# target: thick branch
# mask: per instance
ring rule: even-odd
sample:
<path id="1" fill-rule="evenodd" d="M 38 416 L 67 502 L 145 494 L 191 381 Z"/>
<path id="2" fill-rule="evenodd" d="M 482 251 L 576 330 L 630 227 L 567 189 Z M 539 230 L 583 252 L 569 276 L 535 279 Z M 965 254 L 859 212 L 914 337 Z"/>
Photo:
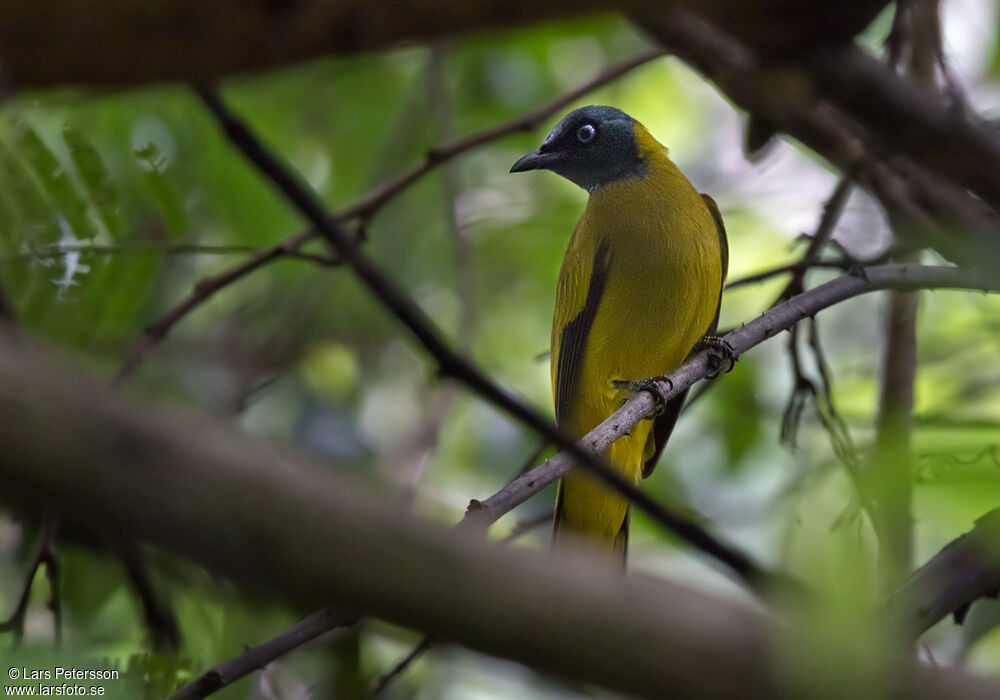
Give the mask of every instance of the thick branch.
<path id="1" fill-rule="evenodd" d="M 856 124 L 826 101 L 813 83 L 813 73 L 790 64 L 762 64 L 752 50 L 697 14 L 679 9 L 637 19 L 665 47 L 711 80 L 734 104 L 809 147 L 843 172 L 856 174 L 857 182 L 878 198 L 889 214 L 921 235 L 947 258 L 966 266 L 1000 273 L 1000 241 L 995 214 L 953 181 L 937 176 L 900 156 L 887 162 L 871 156 L 872 149 L 857 133 Z M 871 58 L 853 60 L 859 70 L 873 70 Z M 960 149 L 952 140 L 949 152 L 957 159 Z M 832 58 L 825 70 L 838 71 Z M 965 152 L 965 158 L 976 159 L 978 152 Z M 836 87 L 848 93 L 847 85 Z"/>
<path id="2" fill-rule="evenodd" d="M 948 109 L 930 93 L 904 81 L 890 68 L 859 49 L 853 48 L 829 53 L 816 60 L 812 67 L 818 89 L 835 104 L 863 124 L 883 143 L 911 157 L 918 163 L 976 192 L 995 207 L 1000 206 L 1000 142 L 992 131 L 969 120 L 963 113 Z"/>
<path id="3" fill-rule="evenodd" d="M 209 83 L 228 73 L 254 71 L 333 53 L 369 51 L 404 41 L 424 41 L 463 32 L 479 31 L 603 11 L 659 10 L 664 4 L 655 0 L 468 0 L 462 3 L 433 0 L 300 0 L 291 3 L 278 0 L 216 0 L 210 4 L 196 0 L 104 0 L 98 3 L 52 0 L 43 4 L 26 0 L 7 0 L 0 5 L 0 49 L 6 77 L 18 88 L 56 84 L 126 84 L 179 80 Z M 792 53 L 845 42 L 866 26 L 886 4 L 886 0 L 861 0 L 832 4 L 825 0 L 785 0 L 776 6 L 775 0 L 673 0 L 709 14 L 741 38 L 772 53 Z"/>
<path id="4" fill-rule="evenodd" d="M 349 608 L 546 670 L 640 696 L 661 697 L 667 687 L 677 700 L 790 699 L 804 696 L 777 667 L 780 633 L 756 612 L 670 584 L 627 579 L 604 564 L 501 547 L 405 515 L 390 500 L 349 478 L 249 437 L 223 428 L 208 418 L 167 418 L 124 401 L 105 388 L 83 380 L 46 358 L 44 351 L 1 338 L 0 347 L 0 493 L 24 505 L 51 505 L 67 518 L 130 533 L 243 580 L 270 587 L 306 604 L 336 599 Z M 915 665 L 906 659 L 880 659 L 888 694 L 901 700 L 977 700 L 996 697 L 1000 689 L 984 680 Z M 838 688 L 826 686 L 824 692 L 837 696 Z"/>

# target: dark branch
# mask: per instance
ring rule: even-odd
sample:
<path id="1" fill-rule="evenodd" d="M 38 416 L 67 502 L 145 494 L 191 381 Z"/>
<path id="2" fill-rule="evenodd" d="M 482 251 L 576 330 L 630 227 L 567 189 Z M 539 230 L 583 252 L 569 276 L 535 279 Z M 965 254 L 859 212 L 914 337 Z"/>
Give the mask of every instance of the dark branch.
<path id="1" fill-rule="evenodd" d="M 949 543 L 936 555 L 911 575 L 892 597 L 889 606 L 906 640 L 915 641 L 919 636 L 950 614 L 961 620 L 969 606 L 981 596 L 995 596 L 1000 589 L 1000 508 L 980 517 L 972 530 Z"/>
<path id="2" fill-rule="evenodd" d="M 23 638 L 25 618 L 31 597 L 31 589 L 39 570 L 44 566 L 50 587 L 50 598 L 48 604 L 53 616 L 57 642 L 61 639 L 61 599 L 59 590 L 60 568 L 55 546 L 59 524 L 58 516 L 47 512 L 43 517 L 40 531 L 23 577 L 20 591 L 14 609 L 8 619 L 0 624 L 0 632 L 12 632 L 17 643 Z"/>
<path id="3" fill-rule="evenodd" d="M 751 49 L 695 13 L 675 6 L 661 13 L 639 17 L 636 21 L 673 53 L 699 71 L 739 107 L 806 145 L 845 173 L 855 174 L 857 182 L 879 199 L 889 216 L 903 223 L 948 258 L 965 266 L 993 272 L 1000 271 L 1000 249 L 996 214 L 957 183 L 936 174 L 947 169 L 925 168 L 900 154 L 887 161 L 870 155 L 881 151 L 858 133 L 857 123 L 824 99 L 824 84 L 812 91 L 814 73 L 791 64 L 763 64 Z M 830 73 L 877 70 L 881 80 L 901 82 L 871 58 L 848 52 L 847 69 L 832 59 L 816 68 Z M 855 85 L 845 76 L 844 85 L 832 86 L 846 95 Z M 934 105 L 933 114 L 940 114 L 940 106 Z M 877 82 L 873 80 L 867 87 L 871 92 Z M 928 147 L 934 140 L 927 136 Z"/>
<path id="4" fill-rule="evenodd" d="M 786 675 L 767 662 L 783 642 L 809 636 L 746 605 L 707 596 L 666 581 L 637 580 L 570 552 L 559 558 L 486 543 L 409 516 L 366 485 L 201 416 L 182 418 L 143 408 L 47 359 L 43 350 L 13 342 L 0 342 L 0 440 L 4 446 L 0 475 L 3 500 L 25 507 L 47 502 L 67 521 L 125 528 L 136 537 L 203 564 L 224 575 L 308 604 L 334 597 L 351 609 L 546 671 L 638 696 L 658 696 L 668 687 L 678 700 L 720 700 L 734 697 L 782 699 L 812 694 L 814 687 L 788 688 Z M 885 673 L 886 693 L 900 700 L 995 698 L 997 690 L 988 680 L 924 668 L 882 646 L 888 656 L 874 660 Z M 957 279 L 940 273 L 925 277 L 939 282 Z M 567 639 L 587 639 L 587 644 L 567 645 Z"/>
<path id="5" fill-rule="evenodd" d="M 217 666 L 204 673 L 200 677 L 171 696 L 170 700 L 194 700 L 207 697 L 224 687 L 255 671 L 262 669 L 273 660 L 335 628 L 353 625 L 358 620 L 357 616 L 329 608 L 325 608 L 310 615 L 280 635 L 259 646 L 250 649 L 233 659 Z"/>
<path id="6" fill-rule="evenodd" d="M 391 669 L 380 677 L 377 681 L 371 692 L 370 697 L 379 697 L 391 681 L 403 672 L 418 658 L 431 647 L 433 641 L 430 636 L 425 636 L 421 640 L 412 650 Z"/>

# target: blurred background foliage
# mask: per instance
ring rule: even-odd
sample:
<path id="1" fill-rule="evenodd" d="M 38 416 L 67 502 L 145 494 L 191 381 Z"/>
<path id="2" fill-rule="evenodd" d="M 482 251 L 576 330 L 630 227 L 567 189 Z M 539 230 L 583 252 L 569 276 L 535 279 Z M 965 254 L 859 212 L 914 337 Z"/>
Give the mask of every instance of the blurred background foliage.
<path id="1" fill-rule="evenodd" d="M 187 294 L 194 283 L 303 228 L 303 223 L 226 142 L 191 92 L 178 85 L 87 95 L 69 90 L 13 96 L 0 111 L 0 277 L 22 325 L 84 362 L 96 376 L 110 378 L 148 325 Z M 224 290 L 182 321 L 125 388 L 156 403 L 229 415 L 247 429 L 309 451 L 320 460 L 405 492 L 422 515 L 448 523 L 456 522 L 470 498 L 483 498 L 501 487 L 537 446 L 537 438 L 478 400 L 435 378 L 434 368 L 346 271 L 283 258 Z M 602 19 L 556 24 L 361 57 L 328 60 L 226 83 L 225 96 L 336 211 L 420 158 L 433 143 L 514 118 L 644 49 L 646 42 L 621 20 Z M 536 146 L 553 119 L 540 132 L 513 135 L 471 152 L 430 174 L 379 211 L 367 231 L 366 251 L 410 291 L 441 328 L 505 386 L 551 411 L 547 352 L 556 274 L 586 193 L 550 175 L 507 176 L 513 159 Z M 784 335 L 752 351 L 685 414 L 660 467 L 644 486 L 660 499 L 682 503 L 763 561 L 786 569 L 830 594 L 837 624 L 819 624 L 824 636 L 860 636 L 863 601 L 876 597 L 872 534 L 811 406 L 793 446 L 779 444 L 780 419 L 792 387 Z M 639 118 L 665 145 L 696 185 L 717 198 L 730 230 L 730 280 L 795 260 L 838 178 L 813 156 L 783 141 L 753 164 L 741 155 L 741 119 L 708 85 L 678 62 L 662 57 L 580 101 L 613 104 Z M 45 577 L 37 577 L 20 658 L 42 660 L 74 654 L 128 667 L 150 698 L 281 630 L 304 612 L 238 592 L 227 583 L 175 560 L 152 558 L 156 586 L 175 608 L 184 644 L 178 653 L 150 653 L 138 604 L 120 565 L 104 544 L 85 533 L 67 533 L 61 543 L 66 649 L 55 652 Z M 966 529 L 1000 497 L 1000 298 L 970 293 L 921 294 L 914 480 L 918 564 Z M 220 693 L 223 698 L 303 698 L 370 684 L 419 637 L 373 621 L 300 651 Z M 871 295 L 820 314 L 819 327 L 833 372 L 835 401 L 862 453 L 870 444 L 879 388 L 880 300 Z M 387 697 L 574 697 L 579 690 L 514 665 L 446 647 L 428 654 L 387 690 Z M 976 107 L 990 113 L 1000 93 L 996 6 L 986 0 L 945 1 L 946 51 Z M 737 597 L 744 593 L 641 517 L 634 518 L 631 574 L 664 576 Z M 1000 614 L 980 602 L 965 629 L 944 621 L 926 638 L 925 652 L 944 663 L 962 659 L 991 674 L 1000 674 Z M 854 192 L 833 238 L 862 258 L 884 250 L 889 236 L 880 210 L 865 195 Z M 11 517 L 0 521 L 0 602 L 12 606 L 37 526 Z M 781 277 L 726 293 L 721 326 L 730 328 L 766 309 L 787 280 Z M 499 523 L 495 533 L 552 507 L 551 489 Z M 546 528 L 522 539 L 523 546 L 546 547 Z M 876 47 L 888 28 L 884 17 L 867 40 Z M 833 274 L 816 270 L 811 285 Z"/>

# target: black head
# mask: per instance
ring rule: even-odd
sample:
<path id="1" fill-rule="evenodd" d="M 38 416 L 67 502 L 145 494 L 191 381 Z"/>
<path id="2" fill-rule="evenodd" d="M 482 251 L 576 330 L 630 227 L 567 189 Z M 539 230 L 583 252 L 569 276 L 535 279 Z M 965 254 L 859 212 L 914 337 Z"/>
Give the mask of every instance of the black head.
<path id="1" fill-rule="evenodd" d="M 646 167 L 639 155 L 634 132 L 636 121 L 620 110 L 606 106 L 586 106 L 570 112 L 554 127 L 539 149 L 520 158 L 511 168 L 511 173 L 539 169 L 550 170 L 591 191 L 611 182 L 641 175 Z"/>

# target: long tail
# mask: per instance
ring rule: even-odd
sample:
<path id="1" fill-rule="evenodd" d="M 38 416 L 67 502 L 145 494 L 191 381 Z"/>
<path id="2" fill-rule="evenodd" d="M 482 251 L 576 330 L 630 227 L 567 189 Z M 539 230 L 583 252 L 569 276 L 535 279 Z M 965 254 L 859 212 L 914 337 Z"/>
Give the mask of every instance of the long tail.
<path id="1" fill-rule="evenodd" d="M 568 512 L 566 507 L 567 489 L 576 492 L 572 495 L 585 502 L 589 500 L 587 492 L 597 488 L 605 490 L 581 475 L 574 475 L 561 481 L 558 488 L 553 528 L 553 547 L 557 549 L 571 542 L 576 546 L 583 545 L 595 551 L 610 554 L 621 561 L 622 566 L 626 565 L 628 549 L 629 525 L 629 507 L 625 503 L 623 509 L 613 507 L 599 509 L 581 522 L 579 514 L 574 518 Z M 605 502 L 616 501 L 623 503 L 615 494 L 605 493 L 602 498 Z M 602 515 L 611 517 L 611 522 L 607 521 Z M 587 479 L 584 483 L 577 483 L 582 479 Z"/>

